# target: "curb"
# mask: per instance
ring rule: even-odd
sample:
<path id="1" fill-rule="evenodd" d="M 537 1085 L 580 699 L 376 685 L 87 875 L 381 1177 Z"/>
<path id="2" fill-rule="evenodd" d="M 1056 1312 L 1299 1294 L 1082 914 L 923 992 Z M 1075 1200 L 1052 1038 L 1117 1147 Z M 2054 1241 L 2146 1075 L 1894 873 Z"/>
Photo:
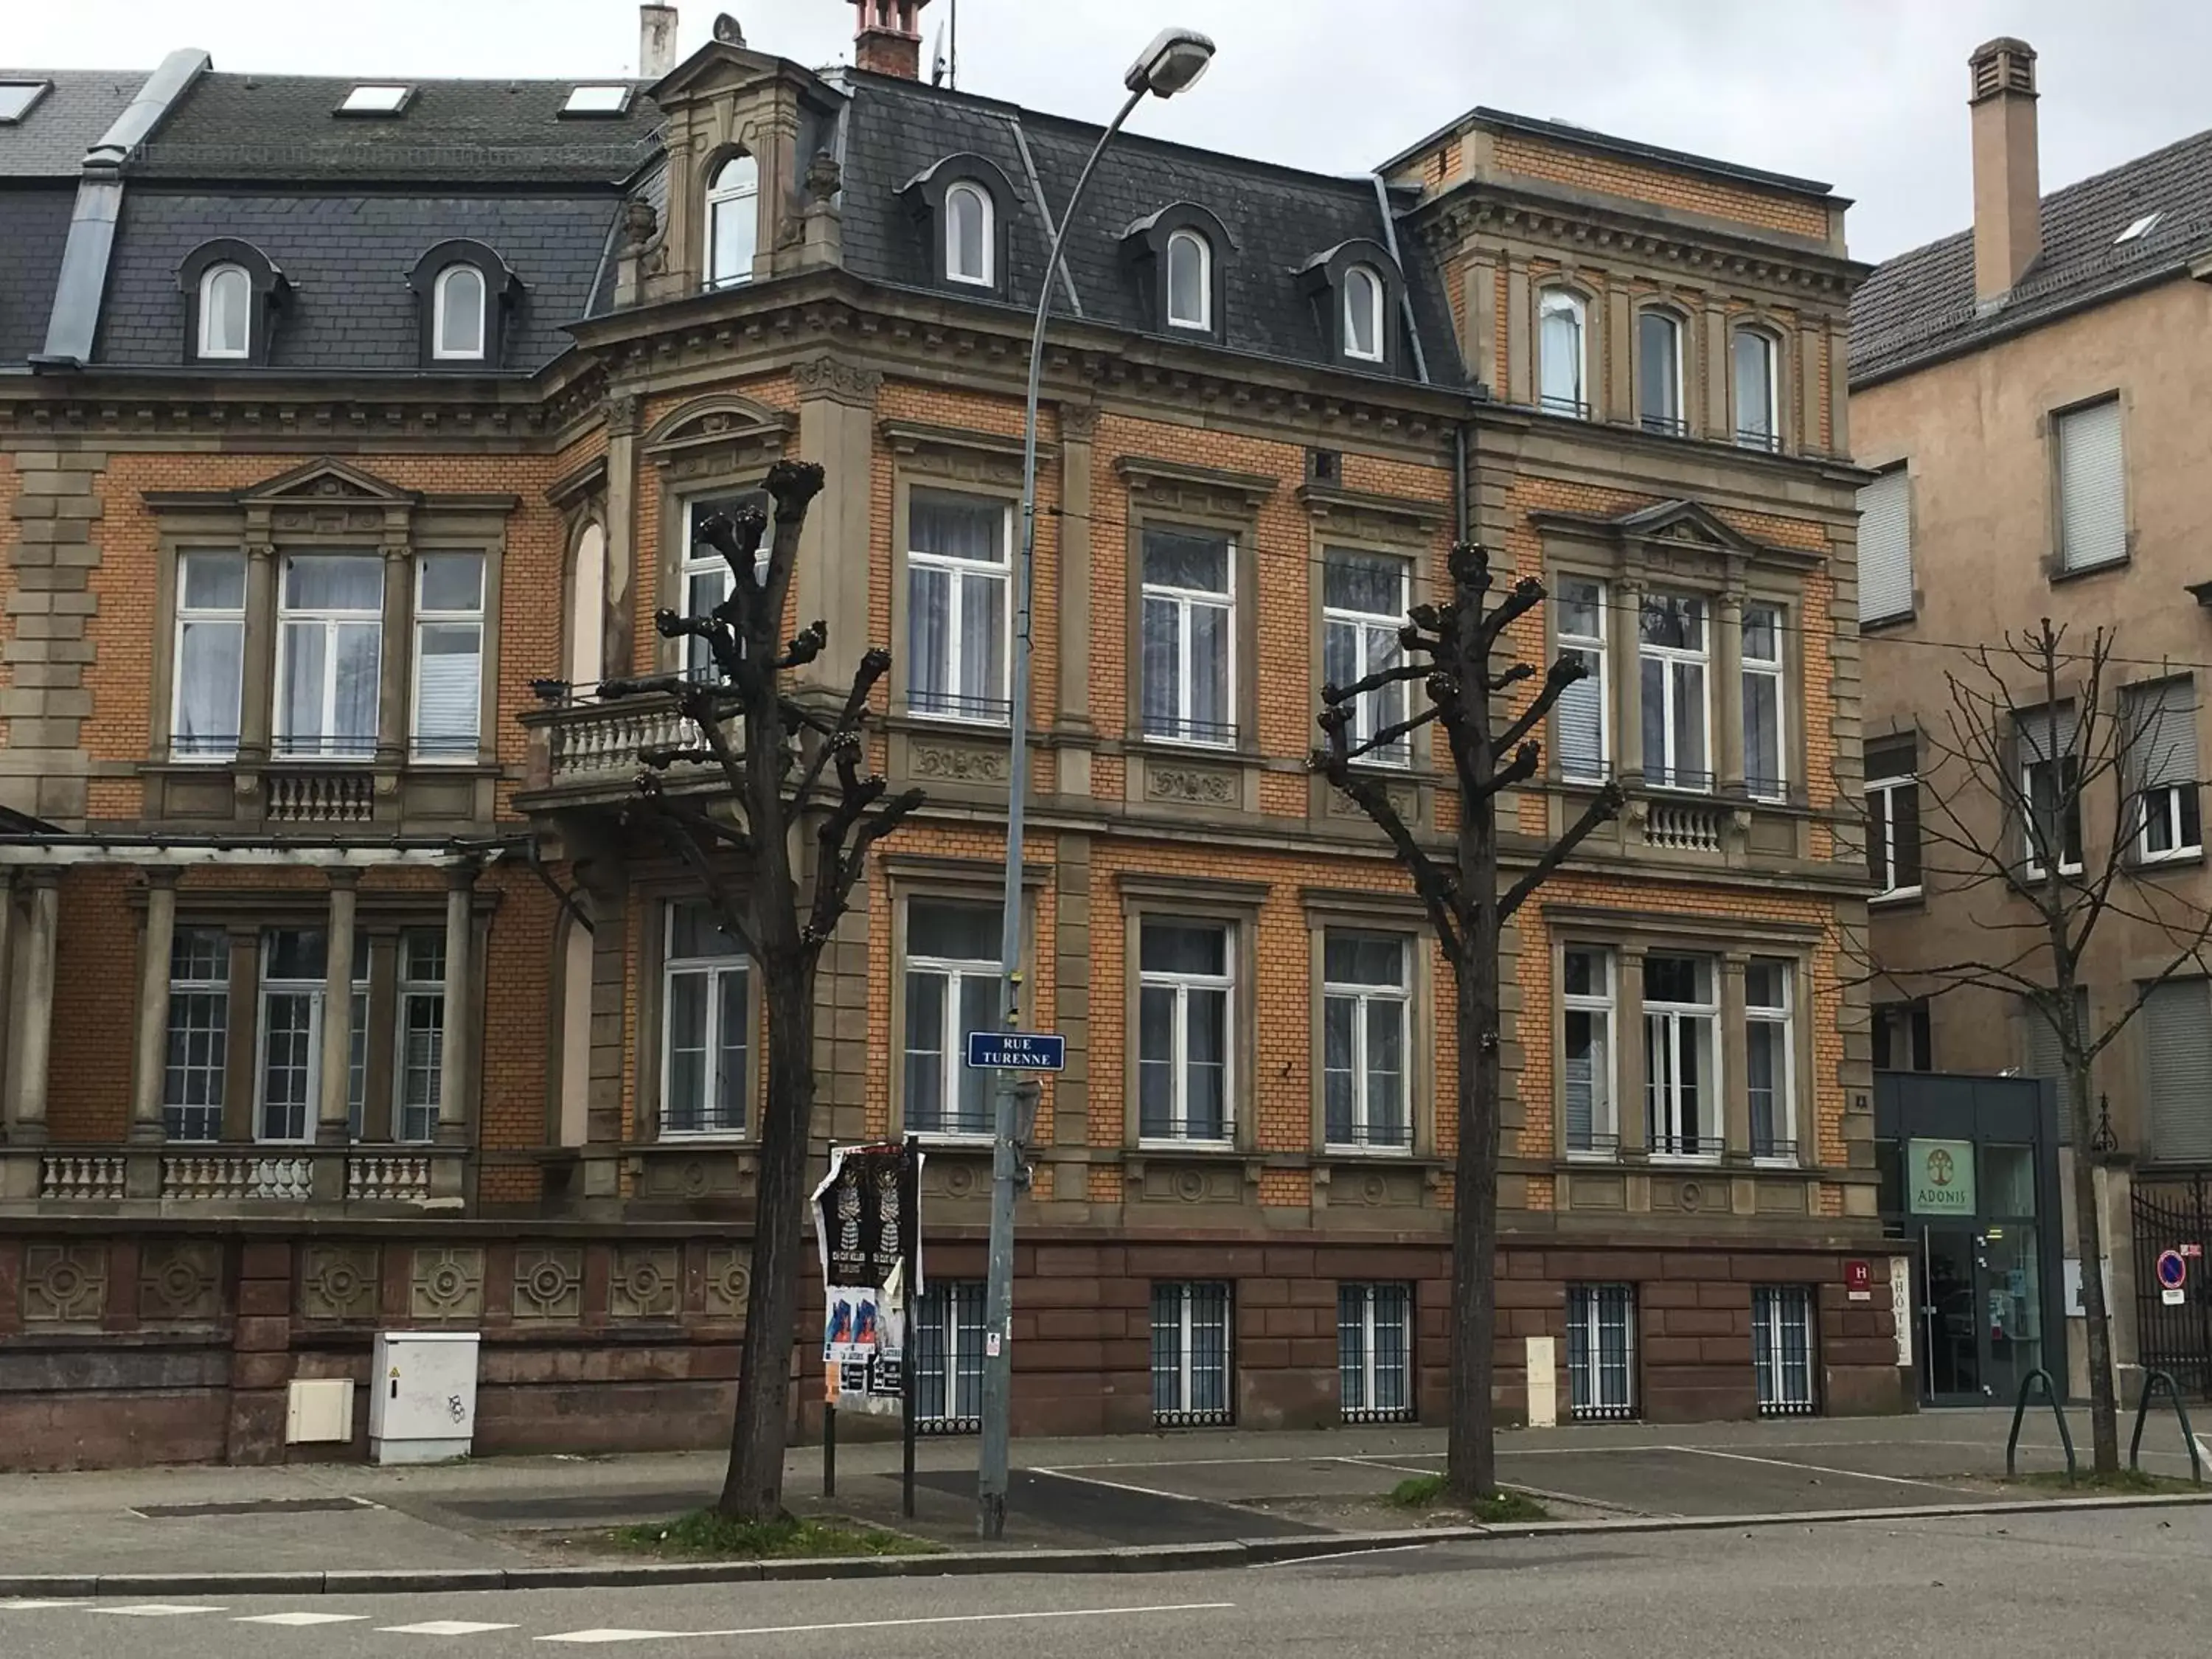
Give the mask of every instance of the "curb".
<path id="1" fill-rule="evenodd" d="M 2211 1492 L 1780 1512 L 1453 1526 L 1176 1545 L 744 1562 L 703 1562 L 276 1572 L 0 1576 L 0 1597 L 144 1597 L 170 1595 L 386 1595 L 997 1575 L 1152 1573 L 1260 1566 L 1475 1540 L 1715 1531 L 1735 1528 L 2212 1505 Z"/>

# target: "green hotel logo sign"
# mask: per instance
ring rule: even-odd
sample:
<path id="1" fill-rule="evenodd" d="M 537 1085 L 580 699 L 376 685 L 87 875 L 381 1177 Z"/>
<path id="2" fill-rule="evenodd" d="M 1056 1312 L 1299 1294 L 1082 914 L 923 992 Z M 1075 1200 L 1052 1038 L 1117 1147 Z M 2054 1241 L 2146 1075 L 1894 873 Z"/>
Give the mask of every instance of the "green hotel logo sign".
<path id="1" fill-rule="evenodd" d="M 1907 1158 L 1908 1208 L 1912 1214 L 1970 1217 L 1976 1212 L 1974 1143 L 1967 1140 L 1915 1139 L 1908 1141 Z"/>

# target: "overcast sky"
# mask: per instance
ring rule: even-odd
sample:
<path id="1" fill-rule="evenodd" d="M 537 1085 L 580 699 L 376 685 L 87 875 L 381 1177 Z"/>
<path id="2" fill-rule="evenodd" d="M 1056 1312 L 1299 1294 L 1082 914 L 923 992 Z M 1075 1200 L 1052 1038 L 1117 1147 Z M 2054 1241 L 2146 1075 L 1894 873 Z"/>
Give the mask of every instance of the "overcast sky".
<path id="1" fill-rule="evenodd" d="M 1170 21 L 1206 29 L 1221 46 L 1213 70 L 1188 96 L 1139 113 L 1140 130 L 1334 173 L 1365 171 L 1477 103 L 1579 124 L 1629 137 L 1831 182 L 1856 203 L 1850 221 L 1852 252 L 1875 260 L 1966 226 L 1969 215 L 1966 55 L 1996 33 L 2023 36 L 2039 51 L 2044 184 L 2049 191 L 2212 125 L 2203 68 L 2212 58 L 2212 8 L 2201 0 L 1577 0 L 1570 5 L 1519 0 L 957 0 L 963 88 L 1061 112 L 1103 119 L 1120 95 L 1119 75 L 1150 33 Z M 219 70 L 354 75 L 579 76 L 632 70 L 636 55 L 636 5 L 623 0 L 0 0 L 0 60 L 36 67 L 148 67 L 167 48 L 204 47 Z M 755 47 L 817 66 L 850 58 L 850 0 L 693 0 L 681 7 L 684 52 L 708 40 L 716 10 L 732 10 Z M 933 40 L 957 0 L 930 0 L 923 33 Z"/>

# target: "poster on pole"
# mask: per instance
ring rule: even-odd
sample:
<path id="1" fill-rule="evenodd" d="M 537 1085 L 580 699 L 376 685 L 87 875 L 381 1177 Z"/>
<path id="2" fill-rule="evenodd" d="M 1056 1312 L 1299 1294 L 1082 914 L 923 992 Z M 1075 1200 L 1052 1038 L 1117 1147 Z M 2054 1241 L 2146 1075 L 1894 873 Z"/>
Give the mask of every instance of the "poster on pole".
<path id="1" fill-rule="evenodd" d="M 828 1174 L 813 1195 L 813 1211 L 824 1285 L 823 1357 L 826 1401 L 841 1410 L 896 1416 L 902 1410 L 907 1335 L 910 1315 L 922 1290 L 918 1210 L 921 1152 L 903 1143 L 832 1147 Z"/>

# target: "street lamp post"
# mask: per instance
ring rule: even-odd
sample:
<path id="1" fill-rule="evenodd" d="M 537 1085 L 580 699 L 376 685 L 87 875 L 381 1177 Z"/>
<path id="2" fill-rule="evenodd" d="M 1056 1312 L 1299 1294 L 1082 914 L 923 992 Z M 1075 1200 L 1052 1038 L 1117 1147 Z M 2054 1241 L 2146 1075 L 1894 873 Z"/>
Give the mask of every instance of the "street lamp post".
<path id="1" fill-rule="evenodd" d="M 1091 153 L 1056 228 L 1040 285 L 1030 346 L 1025 409 L 1021 516 L 1023 543 L 1018 571 L 1012 694 L 1009 814 L 1002 915 L 1000 1015 L 1006 1030 L 1018 1030 L 1024 823 L 1028 781 L 1038 423 L 1043 346 L 1054 280 L 1086 186 L 1103 153 L 1146 95 L 1170 98 L 1197 82 L 1214 54 L 1214 42 L 1194 30 L 1170 28 L 1158 35 L 1124 76 L 1129 95 Z M 978 1534 L 987 1540 L 1003 1536 L 1008 1484 L 1013 1237 L 1018 1160 L 1018 1073 L 1002 1071 L 996 1090 L 978 1490 Z"/>

